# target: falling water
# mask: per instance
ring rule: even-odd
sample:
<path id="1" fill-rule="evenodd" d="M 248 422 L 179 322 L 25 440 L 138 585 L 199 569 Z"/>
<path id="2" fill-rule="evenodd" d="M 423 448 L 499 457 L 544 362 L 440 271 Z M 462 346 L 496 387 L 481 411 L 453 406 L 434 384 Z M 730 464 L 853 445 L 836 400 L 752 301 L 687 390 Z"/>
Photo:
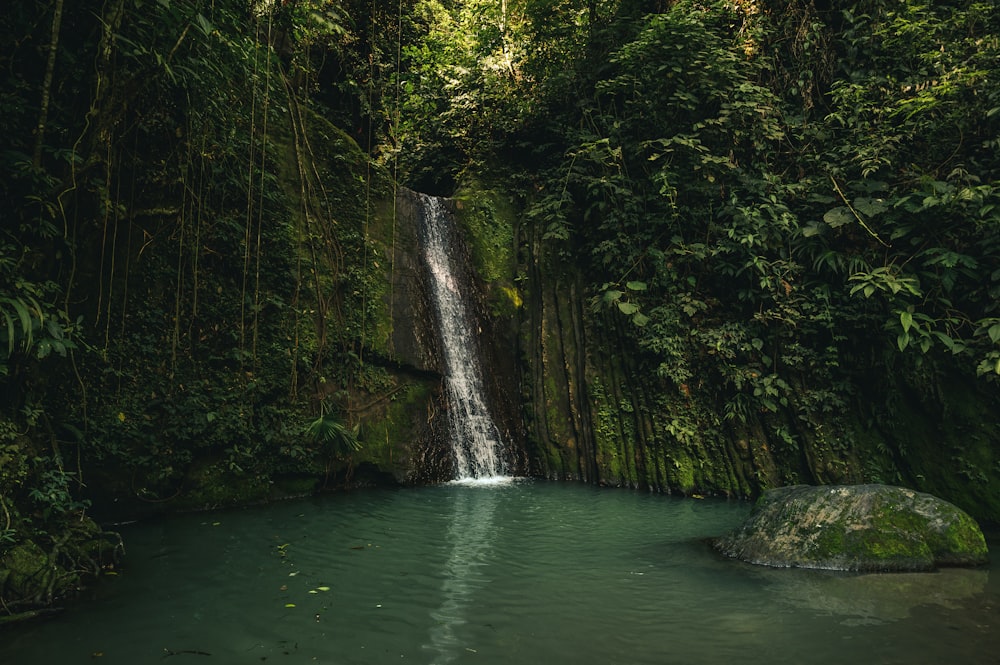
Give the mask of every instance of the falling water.
<path id="1" fill-rule="evenodd" d="M 485 403 L 478 348 L 474 335 L 474 323 L 466 307 L 451 259 L 453 253 L 449 236 L 450 215 L 439 198 L 422 195 L 422 240 L 425 258 L 430 274 L 430 290 L 438 319 L 449 408 L 451 448 L 455 457 L 457 480 L 500 480 L 507 471 L 500 456 L 501 437 Z"/>

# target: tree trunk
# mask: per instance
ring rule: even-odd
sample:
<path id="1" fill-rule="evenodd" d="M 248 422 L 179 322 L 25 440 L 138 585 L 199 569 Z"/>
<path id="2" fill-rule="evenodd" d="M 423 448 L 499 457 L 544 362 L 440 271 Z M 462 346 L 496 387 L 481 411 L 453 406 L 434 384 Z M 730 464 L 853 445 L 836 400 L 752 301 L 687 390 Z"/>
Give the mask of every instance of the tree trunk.
<path id="1" fill-rule="evenodd" d="M 36 131 L 36 138 L 32 161 L 33 167 L 40 168 L 49 105 L 60 31 L 64 4 L 64 0 L 56 0 L 52 24 L 51 38 L 48 57 L 42 91 L 38 123 Z"/>

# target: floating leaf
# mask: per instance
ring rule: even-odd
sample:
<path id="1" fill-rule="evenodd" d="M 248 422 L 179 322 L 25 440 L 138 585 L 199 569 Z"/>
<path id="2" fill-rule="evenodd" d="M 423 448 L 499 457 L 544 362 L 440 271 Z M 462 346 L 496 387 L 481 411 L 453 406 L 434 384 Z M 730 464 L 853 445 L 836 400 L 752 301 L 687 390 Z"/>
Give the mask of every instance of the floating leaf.
<path id="1" fill-rule="evenodd" d="M 320 586 L 316 588 L 319 589 L 317 590 L 324 592 L 330 591 L 330 587 L 326 586 Z"/>
<path id="2" fill-rule="evenodd" d="M 286 603 L 285 606 L 285 608 L 295 608 L 296 606 L 296 604 L 292 603 Z"/>

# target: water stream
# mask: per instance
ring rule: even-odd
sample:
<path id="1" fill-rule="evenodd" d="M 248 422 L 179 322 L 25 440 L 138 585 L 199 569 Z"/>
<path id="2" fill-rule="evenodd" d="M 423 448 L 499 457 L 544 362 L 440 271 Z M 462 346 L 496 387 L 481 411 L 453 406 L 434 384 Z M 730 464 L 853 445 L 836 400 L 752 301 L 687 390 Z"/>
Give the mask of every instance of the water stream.
<path id="1" fill-rule="evenodd" d="M 459 278 L 460 272 L 453 264 L 455 254 L 450 235 L 451 215 L 439 198 L 422 194 L 421 240 L 430 277 L 432 299 L 438 322 L 447 392 L 451 446 L 455 459 L 456 479 L 460 481 L 503 478 L 506 471 L 501 452 L 503 448 L 498 431 L 485 400 L 481 364 L 474 331 L 475 323 L 465 303 L 464 286 Z"/>
<path id="2" fill-rule="evenodd" d="M 476 487 L 449 485 L 417 489 L 361 491 L 235 511 L 185 515 L 129 527 L 124 532 L 129 554 L 123 570 L 54 619 L 0 630 L 0 663 L 7 665 L 184 665 L 317 664 L 544 665 L 792 665 L 923 665 L 991 663 L 1000 651 L 1000 582 L 995 568 L 898 575 L 840 575 L 819 571 L 765 569 L 719 558 L 700 539 L 729 529 L 745 516 L 749 506 L 738 502 L 684 499 L 572 484 L 520 481 Z"/>

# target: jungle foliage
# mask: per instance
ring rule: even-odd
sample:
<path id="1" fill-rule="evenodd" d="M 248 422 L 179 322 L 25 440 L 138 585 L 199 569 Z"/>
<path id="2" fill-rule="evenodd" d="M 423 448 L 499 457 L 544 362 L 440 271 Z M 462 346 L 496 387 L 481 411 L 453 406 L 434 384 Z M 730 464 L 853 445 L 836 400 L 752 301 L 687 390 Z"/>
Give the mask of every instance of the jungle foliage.
<path id="1" fill-rule="evenodd" d="M 995 424 L 1000 374 L 1000 15 L 988 1 L 894 0 L 587 0 L 368 0 L 50 0 L 15 4 L 0 15 L 0 207 L 0 560 L 50 558 L 69 572 L 93 572 L 95 530 L 67 539 L 95 500 L 115 499 L 193 507 L 266 498 L 279 478 L 299 478 L 303 492 L 350 471 L 357 456 L 376 455 L 356 407 L 405 390 L 379 363 L 391 324 L 382 314 L 387 268 L 371 230 L 398 181 L 443 195 L 473 181 L 509 191 L 522 215 L 514 228 L 490 236 L 513 239 L 521 265 L 504 290 L 524 325 L 546 284 L 572 284 L 559 308 L 586 320 L 573 334 L 581 358 L 608 358 L 629 380 L 581 359 L 582 391 L 524 368 L 525 394 L 546 382 L 580 400 L 596 446 L 579 478 L 674 491 L 746 494 L 781 483 L 875 480 L 908 484 L 952 498 L 978 516 L 1000 520 Z M 983 426 L 955 432 L 923 432 L 919 422 L 943 423 L 960 412 Z M 54 582 L 11 601 L 8 611 L 58 595 Z M 551 451 L 540 451 L 535 466 L 546 475 L 564 475 Z"/>
<path id="2" fill-rule="evenodd" d="M 451 164 L 451 175 L 513 159 L 536 166 L 509 170 L 525 184 L 528 219 L 545 226 L 546 240 L 585 254 L 608 280 L 598 285 L 597 300 L 633 318 L 641 345 L 663 357 L 659 372 L 681 383 L 693 377 L 691 350 L 671 351 L 671 330 L 699 319 L 698 334 L 757 360 L 759 374 L 782 362 L 782 341 L 847 337 L 853 322 L 884 318 L 885 332 L 900 352 L 945 353 L 992 384 L 1000 374 L 997 231 L 1000 211 L 996 177 L 1000 96 L 995 66 L 1000 18 L 983 2 L 872 2 L 833 9 L 811 2 L 672 2 L 666 7 L 629 4 L 505 3 L 506 19 L 481 6 L 477 20 L 456 25 L 460 38 L 437 50 L 424 43 L 424 58 L 406 86 L 425 84 L 430 70 L 439 78 L 407 102 L 432 106 L 425 116 L 410 108 L 406 122 L 446 134 L 441 146 L 415 129 L 407 135 L 406 153 L 460 151 L 462 161 Z M 748 322 L 735 336 L 710 328 L 720 317 Z M 748 378 L 731 375 L 725 381 L 741 385 Z M 818 366 L 825 349 L 815 345 Z M 450 117 L 465 121 L 449 128 Z"/>
<path id="3" fill-rule="evenodd" d="M 390 381 L 383 370 L 364 362 L 365 353 L 385 343 L 380 301 L 385 285 L 376 247 L 365 235 L 377 207 L 393 190 L 385 169 L 369 160 L 356 144 L 366 130 L 386 134 L 382 88 L 366 85 L 365 77 L 378 76 L 379 50 L 389 52 L 398 40 L 378 33 L 371 21 L 384 20 L 385 8 L 373 7 L 368 21 L 351 19 L 345 6 L 326 0 L 283 2 L 136 0 L 66 3 L 19 3 L 0 19 L 5 40 L 0 98 L 0 198 L 3 208 L 0 262 L 0 570 L 22 568 L 27 580 L 48 563 L 66 569 L 62 578 L 39 589 L 15 583 L 16 572 L 0 577 L 0 596 L 7 611 L 51 601 L 87 574 L 114 562 L 95 555 L 91 502 L 124 501 L 125 506 L 201 508 L 332 486 L 361 448 L 350 396 L 377 394 Z M 365 129 L 351 137 L 330 120 L 352 131 L 365 119 Z"/>
<path id="4" fill-rule="evenodd" d="M 1000 375 L 1000 162 L 1000 84 L 995 63 L 1000 52 L 1000 16 L 988 3 L 866 0 L 845 4 L 810 1 L 534 2 L 527 0 L 453 11 L 420 48 L 411 49 L 404 142 L 410 176 L 421 181 L 429 164 L 440 183 L 485 171 L 507 182 L 525 210 L 522 237 L 541 236 L 523 265 L 543 262 L 542 281 L 572 274 L 584 280 L 591 343 L 581 354 L 628 357 L 627 387 L 580 359 L 590 396 L 568 409 L 592 408 L 597 430 L 638 443 L 606 454 L 598 469 L 549 467 L 550 474 L 673 490 L 742 493 L 784 483 L 877 480 L 920 486 L 951 496 L 981 516 L 1000 517 L 988 483 L 1000 472 L 992 430 Z M 556 391 L 539 378 L 534 388 L 550 406 Z M 580 428 L 557 425 L 564 438 L 576 439 Z"/>

